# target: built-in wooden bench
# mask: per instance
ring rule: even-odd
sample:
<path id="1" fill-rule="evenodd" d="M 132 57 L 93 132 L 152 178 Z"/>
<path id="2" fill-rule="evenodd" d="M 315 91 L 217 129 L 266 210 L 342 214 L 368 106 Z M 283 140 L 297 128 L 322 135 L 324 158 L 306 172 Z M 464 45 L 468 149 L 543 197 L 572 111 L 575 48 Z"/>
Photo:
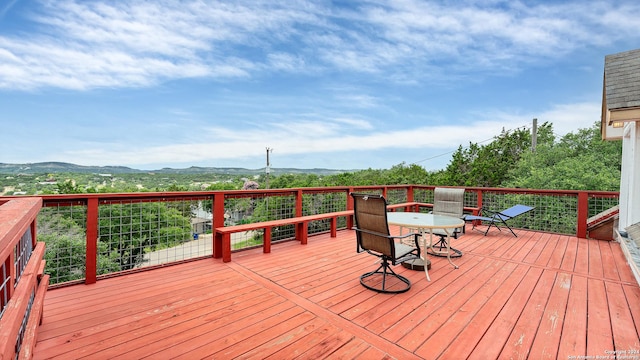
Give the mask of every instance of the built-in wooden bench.
<path id="1" fill-rule="evenodd" d="M 271 228 L 276 227 L 290 225 L 295 225 L 296 240 L 300 241 L 301 244 L 307 244 L 308 236 L 308 222 L 321 220 L 330 219 L 330 237 L 337 237 L 337 219 L 340 217 L 351 217 L 353 214 L 353 210 L 341 211 L 274 220 L 252 223 L 220 227 L 215 228 L 214 243 L 214 257 L 218 258 L 222 257 L 223 262 L 231 262 L 231 234 L 241 232 L 257 230 L 264 230 L 263 245 L 263 252 L 268 254 L 271 250 Z M 409 202 L 405 203 L 388 205 L 388 209 L 392 211 L 402 208 L 406 211 L 415 211 L 419 206 L 424 205 L 416 202 Z"/>

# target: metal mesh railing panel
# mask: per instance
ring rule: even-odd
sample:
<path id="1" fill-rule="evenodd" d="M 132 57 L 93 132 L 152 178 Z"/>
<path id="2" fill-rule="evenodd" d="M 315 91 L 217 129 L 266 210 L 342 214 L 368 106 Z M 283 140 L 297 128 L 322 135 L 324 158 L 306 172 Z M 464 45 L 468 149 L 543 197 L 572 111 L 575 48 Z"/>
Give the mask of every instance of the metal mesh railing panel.
<path id="1" fill-rule="evenodd" d="M 9 262 L 9 258 L 8 258 L 0 264 L 0 282 L 1 280 L 0 287 L 0 319 L 4 313 L 5 308 L 9 300 L 10 288 L 9 290 L 10 279 Z"/>
<path id="2" fill-rule="evenodd" d="M 228 195 L 225 199 L 225 225 L 232 225 L 250 223 L 273 220 L 285 219 L 295 217 L 295 208 L 296 198 L 294 193 L 287 192 L 283 193 L 236 194 Z M 249 231 L 236 235 L 236 240 L 232 240 L 232 249 L 239 249 L 263 245 L 264 234 L 263 231 Z M 271 241 L 275 242 L 287 240 L 295 238 L 295 227 L 291 225 L 272 228 Z"/>
<path id="3" fill-rule="evenodd" d="M 28 321 L 35 299 L 35 288 L 30 294 L 26 309 L 18 330 L 18 334 L 16 338 L 15 346 L 15 350 L 16 358 L 19 358 L 20 351 L 21 351 L 24 338 L 27 329 L 27 325 Z"/>
<path id="4" fill-rule="evenodd" d="M 589 204 L 588 217 L 592 217 L 596 215 L 604 213 L 619 205 L 619 198 L 616 196 L 589 196 Z"/>
<path id="5" fill-rule="evenodd" d="M 207 199 L 195 198 L 166 199 L 162 201 L 144 202 L 130 200 L 102 202 L 99 207 L 98 225 L 98 260 L 97 271 L 98 275 L 137 268 L 196 258 L 212 254 L 211 220 L 204 215 L 211 206 Z"/>
<path id="6" fill-rule="evenodd" d="M 33 251 L 32 238 L 31 228 L 28 228 L 14 248 L 14 263 L 16 275 L 14 286 L 16 288 L 20 280 L 22 274 L 30 258 Z"/>
<path id="7" fill-rule="evenodd" d="M 326 192 L 308 193 L 303 195 L 303 216 L 343 211 L 347 209 L 347 193 L 343 191 L 337 191 L 335 192 Z M 323 219 L 325 220 L 320 220 L 309 222 L 308 227 L 308 234 L 310 235 L 325 232 L 330 230 L 330 219 Z M 337 228 L 342 229 L 346 228 L 346 217 L 340 217 L 337 221 Z"/>
<path id="8" fill-rule="evenodd" d="M 475 192 L 465 191 L 464 198 L 464 207 L 469 207 L 473 208 L 477 207 L 478 199 L 478 194 Z"/>
<path id="9" fill-rule="evenodd" d="M 42 208 L 38 215 L 37 239 L 46 243 L 45 258 L 46 262 L 45 273 L 50 275 L 50 283 L 53 284 L 86 278 L 85 277 L 86 242 L 86 205 L 49 202 L 46 207 Z"/>
<path id="10" fill-rule="evenodd" d="M 564 234 L 575 234 L 577 225 L 577 197 L 573 195 L 515 194 L 511 193 L 483 192 L 483 208 L 493 211 L 501 211 L 518 204 L 530 206 L 535 209 L 510 220 L 508 222 L 511 227 L 516 228 L 553 232 Z"/>
<path id="11" fill-rule="evenodd" d="M 418 189 L 414 189 L 414 201 L 422 203 L 433 203 L 433 190 L 429 189 L 420 188 Z"/>
<path id="12" fill-rule="evenodd" d="M 386 197 L 387 203 L 391 205 L 396 204 L 407 202 L 407 190 L 406 188 L 402 188 L 400 189 L 389 189 L 388 188 Z"/>

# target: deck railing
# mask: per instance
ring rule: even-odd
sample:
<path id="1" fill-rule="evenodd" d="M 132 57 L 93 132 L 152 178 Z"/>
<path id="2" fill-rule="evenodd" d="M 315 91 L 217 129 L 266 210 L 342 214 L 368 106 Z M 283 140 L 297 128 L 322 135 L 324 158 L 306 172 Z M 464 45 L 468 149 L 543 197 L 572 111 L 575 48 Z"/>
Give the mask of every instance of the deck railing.
<path id="1" fill-rule="evenodd" d="M 43 260 L 45 243 L 36 241 L 36 219 L 42 203 L 41 198 L 23 198 L 4 201 L 0 199 L 0 358 L 4 359 L 23 358 L 29 358 L 35 344 L 35 335 L 41 319 L 44 296 L 48 286 L 48 275 L 43 275 L 44 269 Z"/>
<path id="2" fill-rule="evenodd" d="M 391 205 L 418 202 L 420 211 L 428 211 L 433 202 L 434 186 L 398 185 L 391 186 L 336 187 L 236 191 L 49 195 L 38 197 L 0 197 L 0 345 L 0 358 L 29 358 L 41 316 L 43 298 L 50 281 L 56 286 L 95 282 L 99 279 L 205 257 L 218 257 L 220 250 L 214 248 L 212 229 L 245 223 L 261 222 L 352 210 L 349 192 L 383 194 Z M 515 227 L 538 231 L 550 232 L 587 237 L 588 219 L 617 205 L 619 194 L 615 192 L 480 188 L 466 188 L 464 211 L 475 214 L 483 207 L 500 210 L 518 204 L 533 206 L 534 210 L 516 219 Z M 262 245 L 264 234 L 257 230 L 239 234 L 231 240 L 235 250 Z M 285 241 L 295 237 L 296 227 L 287 225 L 271 229 L 270 240 Z M 308 236 L 330 230 L 329 218 L 308 223 Z M 346 228 L 348 222 L 346 216 L 338 222 L 338 228 Z M 46 260 L 46 270 L 42 261 L 43 253 Z"/>
<path id="3" fill-rule="evenodd" d="M 198 258 L 214 256 L 212 229 L 223 226 L 282 219 L 350 210 L 349 192 L 361 192 L 383 194 L 391 205 L 408 202 L 433 203 L 433 186 L 412 185 L 372 186 L 192 192 L 42 195 L 43 207 L 38 216 L 38 239 L 47 243 L 45 272 L 51 276 L 51 283 L 57 286 L 81 282 L 94 283 L 97 279 Z M 480 188 L 466 188 L 465 207 L 467 212 L 475 213 L 483 206 L 492 209 L 504 209 L 515 204 L 523 204 L 535 207 L 533 211 L 517 219 L 515 226 L 519 228 L 587 237 L 587 219 L 618 204 L 618 192 Z M 233 251 L 262 245 L 263 233 L 259 230 L 233 234 L 231 242 Z M 272 229 L 270 238 L 273 242 L 289 240 L 295 237 L 295 226 L 283 226 Z M 329 230 L 329 219 L 308 223 L 308 236 Z M 338 220 L 338 228 L 347 228 L 346 217 Z"/>

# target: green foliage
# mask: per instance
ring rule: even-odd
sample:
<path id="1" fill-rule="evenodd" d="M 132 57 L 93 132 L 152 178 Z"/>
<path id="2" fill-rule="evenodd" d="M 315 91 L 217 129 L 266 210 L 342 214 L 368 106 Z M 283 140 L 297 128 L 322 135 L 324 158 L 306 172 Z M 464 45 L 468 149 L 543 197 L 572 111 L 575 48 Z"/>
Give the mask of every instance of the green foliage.
<path id="1" fill-rule="evenodd" d="M 74 219 L 68 214 L 55 213 L 44 208 L 40 213 L 38 219 L 38 240 L 46 243 L 45 259 L 46 263 L 46 271 L 51 277 L 52 284 L 85 278 L 86 237 L 85 231 L 78 219 Z M 100 275 L 120 270 L 119 263 L 112 257 L 98 257 Z M 99 243 L 99 251 L 104 251 L 107 245 Z"/>
<path id="2" fill-rule="evenodd" d="M 433 178 L 438 181 L 438 185 L 491 187 L 500 187 L 508 178 L 508 173 L 520 160 L 523 155 L 530 151 L 532 143 L 530 131 L 524 128 L 511 131 L 504 131 L 490 143 L 486 145 L 479 145 L 471 142 L 465 149 L 461 145 L 453 155 L 452 160 L 444 171 Z M 544 144 L 553 141 L 552 125 L 544 122 L 538 129 L 538 143 Z"/>
<path id="3" fill-rule="evenodd" d="M 600 133 L 599 124 L 587 129 L 581 129 L 576 133 L 567 134 L 558 142 L 545 143 L 537 147 L 536 151 L 523 154 L 522 158 L 509 172 L 508 180 L 503 185 L 508 187 L 547 189 L 590 190 L 617 191 L 619 187 L 622 147 L 620 141 L 602 141 Z"/>
<path id="4" fill-rule="evenodd" d="M 273 178 L 270 182 L 270 188 L 288 188 L 311 187 L 317 187 L 322 182 L 318 175 L 314 174 L 284 174 Z"/>
<path id="5" fill-rule="evenodd" d="M 45 259 L 46 261 L 46 271 L 51 277 L 54 283 L 74 280 L 84 278 L 85 272 L 86 236 L 83 228 L 78 225 L 74 220 L 64 216 L 45 211 L 46 209 L 39 214 L 38 221 L 38 240 L 46 243 Z"/>

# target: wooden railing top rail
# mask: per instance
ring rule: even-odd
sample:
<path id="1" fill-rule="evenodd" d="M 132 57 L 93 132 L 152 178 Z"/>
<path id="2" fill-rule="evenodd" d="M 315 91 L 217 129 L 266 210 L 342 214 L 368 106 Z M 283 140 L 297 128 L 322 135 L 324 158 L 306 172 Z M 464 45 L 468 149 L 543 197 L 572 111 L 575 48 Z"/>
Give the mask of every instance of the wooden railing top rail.
<path id="1" fill-rule="evenodd" d="M 31 225 L 36 218 L 42 205 L 43 200 L 39 197 L 23 197 L 10 199 L 0 204 L 0 261 L 4 261 L 13 250 L 15 246 L 23 235 Z"/>

